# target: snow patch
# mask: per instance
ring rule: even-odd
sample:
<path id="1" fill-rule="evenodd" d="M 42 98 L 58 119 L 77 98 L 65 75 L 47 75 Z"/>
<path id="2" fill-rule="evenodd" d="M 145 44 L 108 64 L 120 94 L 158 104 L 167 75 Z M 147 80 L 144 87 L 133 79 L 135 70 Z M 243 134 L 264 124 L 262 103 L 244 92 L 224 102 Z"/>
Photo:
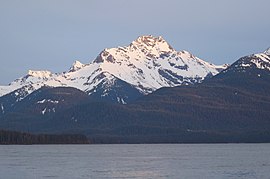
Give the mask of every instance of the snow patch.
<path id="1" fill-rule="evenodd" d="M 3 104 L 1 102 L 1 106 L 2 114 L 4 114 L 5 113 Z"/>
<path id="2" fill-rule="evenodd" d="M 121 98 L 121 103 L 124 104 L 128 104 L 123 100 L 125 99 Z"/>
<path id="3" fill-rule="evenodd" d="M 121 104 L 127 104 L 123 98 L 117 97 L 117 102 Z"/>
<path id="4" fill-rule="evenodd" d="M 250 67 L 252 65 L 250 64 L 244 64 L 244 63 L 240 65 L 243 67 Z"/>
<path id="5" fill-rule="evenodd" d="M 50 103 L 57 104 L 60 102 L 56 100 L 47 99 L 43 99 L 43 100 L 37 102 L 37 104 L 42 104 L 47 102 Z"/>
<path id="6" fill-rule="evenodd" d="M 264 52 L 266 55 L 270 55 L 270 48 L 269 48 Z"/>
<path id="7" fill-rule="evenodd" d="M 46 112 L 47 108 L 43 109 L 41 112 L 43 116 Z"/>

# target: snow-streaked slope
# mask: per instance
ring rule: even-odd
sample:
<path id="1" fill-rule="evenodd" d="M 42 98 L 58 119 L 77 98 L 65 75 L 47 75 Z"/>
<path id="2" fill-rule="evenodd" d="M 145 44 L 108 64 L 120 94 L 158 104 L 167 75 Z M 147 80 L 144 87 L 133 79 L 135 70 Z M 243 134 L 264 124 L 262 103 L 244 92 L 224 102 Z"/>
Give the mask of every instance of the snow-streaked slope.
<path id="1" fill-rule="evenodd" d="M 223 73 L 225 73 L 229 70 L 231 70 L 241 72 L 246 72 L 246 70 L 252 68 L 264 70 L 270 71 L 270 49 L 269 49 L 262 53 L 253 54 L 248 56 L 246 56 L 241 58 L 229 68 L 223 71 Z"/>
<path id="2" fill-rule="evenodd" d="M 28 94 L 37 89 L 45 85 L 54 87 L 61 86 L 65 86 L 74 87 L 86 92 L 90 95 L 98 92 L 95 90 L 97 86 L 102 87 L 103 92 L 109 91 L 105 88 L 121 89 L 114 86 L 115 85 L 114 81 L 122 81 L 130 85 L 130 89 L 135 88 L 142 94 L 147 94 L 152 92 L 161 87 L 171 87 L 183 84 L 189 84 L 199 82 L 201 82 L 205 77 L 215 75 L 222 69 L 226 68 L 226 66 L 217 66 L 206 62 L 198 58 L 186 51 L 176 51 L 161 37 L 145 36 L 141 36 L 130 44 L 130 45 L 123 47 L 104 49 L 92 63 L 88 64 L 83 64 L 76 60 L 69 71 L 58 74 L 52 73 L 48 71 L 29 71 L 27 75 L 14 81 L 9 86 L 0 86 L 0 95 L 2 96 L 15 90 L 23 87 L 27 85 L 31 85 L 31 89 Z M 116 96 L 117 100 L 123 103 L 128 99 L 128 95 L 125 99 Z M 100 94 L 102 96 L 107 94 Z"/>
<path id="3" fill-rule="evenodd" d="M 177 52 L 161 37 L 143 36 L 132 42 L 129 46 L 116 48 L 106 49 L 98 56 L 94 63 L 99 63 L 102 71 L 106 71 L 112 74 L 116 77 L 137 87 L 142 93 L 146 94 L 164 86 L 175 86 L 184 83 L 190 83 L 199 82 L 209 74 L 214 75 L 218 73 L 217 66 L 208 63 L 198 58 L 186 51 Z"/>

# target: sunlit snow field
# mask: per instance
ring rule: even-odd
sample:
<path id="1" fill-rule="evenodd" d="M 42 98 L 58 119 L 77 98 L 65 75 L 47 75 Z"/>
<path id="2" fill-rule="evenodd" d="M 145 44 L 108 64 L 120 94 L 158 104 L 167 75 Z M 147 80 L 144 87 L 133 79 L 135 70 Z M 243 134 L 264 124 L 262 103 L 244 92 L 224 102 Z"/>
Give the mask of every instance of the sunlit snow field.
<path id="1" fill-rule="evenodd" d="M 172 144 L 146 145 L 143 144 L 139 145 L 44 145 L 22 146 L 15 145 L 5 146 L 0 146 L 0 179 L 31 179 L 48 178 L 71 179 L 108 178 L 166 178 L 227 178 L 248 178 L 252 179 L 257 178 L 259 179 L 270 178 L 270 144 Z"/>

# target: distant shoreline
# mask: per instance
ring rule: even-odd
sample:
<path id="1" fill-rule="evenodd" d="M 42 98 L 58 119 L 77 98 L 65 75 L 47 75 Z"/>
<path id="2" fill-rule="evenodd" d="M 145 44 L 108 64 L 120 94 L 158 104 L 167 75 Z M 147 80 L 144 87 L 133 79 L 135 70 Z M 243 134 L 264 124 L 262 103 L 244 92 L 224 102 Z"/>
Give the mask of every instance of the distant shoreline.
<path id="1" fill-rule="evenodd" d="M 54 145 L 85 144 L 103 145 L 110 144 L 248 144 L 252 143 L 256 144 L 263 143 L 270 143 L 270 141 L 268 133 L 265 134 L 261 133 L 251 133 L 245 136 L 241 135 L 230 134 L 222 135 L 218 135 L 210 133 L 204 136 L 200 134 L 190 134 L 185 136 L 184 134 L 175 135 L 159 136 L 111 136 L 107 135 L 97 136 L 88 136 L 81 134 L 33 134 L 25 132 L 12 131 L 4 130 L 0 130 L 0 145 Z"/>
<path id="2" fill-rule="evenodd" d="M 78 134 L 33 134 L 22 132 L 10 131 L 4 130 L 0 130 L 0 144 L 3 145 L 26 145 L 45 144 L 45 145 L 52 144 L 88 144 L 88 140 L 86 136 Z"/>

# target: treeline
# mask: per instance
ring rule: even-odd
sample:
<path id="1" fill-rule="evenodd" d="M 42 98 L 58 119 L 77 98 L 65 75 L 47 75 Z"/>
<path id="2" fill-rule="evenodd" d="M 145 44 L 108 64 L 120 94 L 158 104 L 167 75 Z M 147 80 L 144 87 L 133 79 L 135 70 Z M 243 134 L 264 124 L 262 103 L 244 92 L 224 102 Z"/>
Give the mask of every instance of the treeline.
<path id="1" fill-rule="evenodd" d="M 89 142 L 86 136 L 78 134 L 58 134 L 60 135 L 52 134 L 40 134 L 36 135 L 28 133 L 17 132 L 13 131 L 0 130 L 0 144 L 21 144 L 25 145 L 36 144 L 88 144 Z"/>

